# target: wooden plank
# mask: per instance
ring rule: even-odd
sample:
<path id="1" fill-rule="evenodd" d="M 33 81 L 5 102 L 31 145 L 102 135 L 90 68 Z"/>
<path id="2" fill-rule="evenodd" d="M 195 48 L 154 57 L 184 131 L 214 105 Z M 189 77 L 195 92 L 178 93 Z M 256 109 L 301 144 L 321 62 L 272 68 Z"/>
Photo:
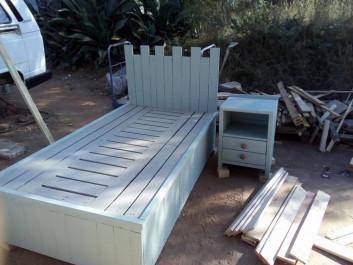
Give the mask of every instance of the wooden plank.
<path id="1" fill-rule="evenodd" d="M 56 142 L 55 141 L 46 124 L 43 119 L 34 102 L 17 70 L 13 64 L 11 59 L 6 50 L 1 40 L 0 42 L 0 54 L 5 64 L 21 95 L 35 120 L 41 131 L 44 135 L 50 144 L 54 142 Z"/>
<path id="2" fill-rule="evenodd" d="M 342 259 L 350 262 L 353 263 L 353 253 L 352 248 L 341 245 L 333 241 L 331 241 L 325 238 L 320 236 L 316 236 L 313 244 L 316 248 L 320 249 L 326 252 L 336 256 Z"/>
<path id="3" fill-rule="evenodd" d="M 191 61 L 190 57 L 182 57 L 182 85 L 181 89 L 182 99 L 182 110 L 186 111 L 190 110 L 190 106 L 191 88 Z"/>
<path id="4" fill-rule="evenodd" d="M 209 58 L 202 57 L 201 59 L 200 72 L 200 85 L 199 104 L 199 111 L 203 112 L 207 112 L 209 100 L 208 101 L 209 93 L 209 84 L 210 66 L 210 62 Z"/>
<path id="5" fill-rule="evenodd" d="M 294 186 L 298 181 L 298 177 L 288 176 L 287 177 L 279 190 L 276 195 L 271 202 L 268 207 L 263 213 L 253 231 L 246 232 L 246 236 L 253 239 L 258 242 L 260 241 L 269 226 L 285 200 Z"/>
<path id="6" fill-rule="evenodd" d="M 50 212 L 50 216 L 52 224 L 55 229 L 53 229 L 54 237 L 54 239 L 56 246 L 57 255 L 61 257 L 65 257 L 69 259 L 72 259 L 70 249 L 68 242 L 68 235 L 64 215 L 54 212 Z"/>
<path id="7" fill-rule="evenodd" d="M 143 105 L 146 106 L 155 106 L 152 103 L 151 84 L 150 77 L 151 76 L 150 69 L 150 59 L 149 46 L 147 45 L 142 45 L 140 46 L 141 52 L 141 59 L 142 75 L 142 79 L 143 99 Z"/>
<path id="8" fill-rule="evenodd" d="M 113 177 L 105 175 L 90 172 L 73 169 L 67 169 L 57 172 L 56 175 L 58 177 L 80 181 L 88 183 L 104 185 L 110 185 L 116 182 L 116 177 Z"/>
<path id="9" fill-rule="evenodd" d="M 164 100 L 165 102 L 164 107 L 168 109 L 168 108 L 172 109 L 173 103 L 173 57 L 171 56 L 164 56 L 164 89 L 165 93 L 164 96 Z"/>
<path id="10" fill-rule="evenodd" d="M 136 128 L 126 127 L 128 128 L 123 129 L 122 132 L 126 132 L 131 133 L 144 135 L 148 136 L 157 137 L 161 136 L 164 132 L 159 132 L 148 130 Z"/>
<path id="11" fill-rule="evenodd" d="M 91 152 L 87 152 L 87 154 L 86 154 L 79 159 L 83 161 L 98 163 L 99 164 L 104 164 L 112 166 L 123 167 L 121 168 L 126 168 L 132 165 L 133 161 L 130 160 L 117 157 L 114 157 L 105 155 L 95 154 Z"/>
<path id="12" fill-rule="evenodd" d="M 250 231 L 254 229 L 259 222 L 263 214 L 268 208 L 274 198 L 276 194 L 281 188 L 284 182 L 288 177 L 288 174 L 286 174 L 285 177 L 281 178 L 278 182 L 276 186 L 272 187 L 266 195 L 254 209 L 253 214 L 251 214 L 247 222 L 245 222 L 243 226 L 241 228 L 242 232 L 245 233 Z"/>
<path id="13" fill-rule="evenodd" d="M 345 112 L 336 130 L 336 131 L 338 134 L 342 126 L 345 119 L 351 110 L 353 101 L 353 99 L 352 99 Z M 334 144 L 334 142 L 335 141 L 331 140 L 326 149 L 326 151 L 331 151 L 332 148 Z"/>
<path id="14" fill-rule="evenodd" d="M 201 48 L 197 47 L 191 47 L 191 85 L 190 90 L 191 88 L 190 99 L 190 110 L 194 111 L 198 111 L 199 109 L 200 86 L 200 69 L 201 57 L 200 59 Z"/>
<path id="15" fill-rule="evenodd" d="M 353 157 L 352 157 L 349 164 L 349 170 L 352 171 L 353 171 Z"/>
<path id="16" fill-rule="evenodd" d="M 339 114 L 331 110 L 327 107 L 326 108 L 325 103 L 306 92 L 302 89 L 296 86 L 288 86 L 289 89 L 297 93 L 301 96 L 305 98 L 314 104 L 321 107 L 321 108 L 326 110 L 328 111 L 335 116 L 339 116 Z"/>
<path id="17" fill-rule="evenodd" d="M 157 76 L 156 70 L 157 66 L 156 65 L 156 56 L 152 55 L 149 56 L 150 60 L 149 64 L 150 72 L 150 80 L 151 98 L 151 106 L 155 107 L 159 106 L 157 104 L 157 89 L 156 74 Z"/>
<path id="18" fill-rule="evenodd" d="M 353 243 L 353 233 L 349 234 L 348 234 L 344 236 L 337 238 L 332 241 L 334 241 L 342 245 L 349 245 Z"/>
<path id="19" fill-rule="evenodd" d="M 182 110 L 182 87 L 181 89 L 182 81 L 182 47 L 173 47 L 172 49 L 173 69 L 173 77 L 172 96 L 173 100 L 172 108 L 176 110 Z"/>
<path id="20" fill-rule="evenodd" d="M 321 152 L 325 152 L 326 150 L 326 146 L 328 135 L 330 124 L 331 123 L 330 120 L 325 120 L 324 125 L 324 126 L 321 137 L 320 145 L 319 149 Z"/>
<path id="21" fill-rule="evenodd" d="M 330 196 L 322 191 L 318 191 L 311 206 L 307 215 L 299 231 L 294 244 L 290 251 L 290 256 L 291 256 L 305 263 L 307 263 L 314 240 L 317 233 L 320 227 Z"/>
<path id="22" fill-rule="evenodd" d="M 129 128 L 134 128 L 146 130 L 158 132 L 165 132 L 166 130 L 166 128 L 162 128 L 150 125 L 142 124 L 138 123 L 138 124 L 135 123 L 131 125 L 130 124 Z"/>
<path id="23" fill-rule="evenodd" d="M 231 236 L 235 235 L 239 233 L 238 230 L 241 226 L 241 223 L 245 221 L 250 213 L 250 211 L 265 195 L 271 187 L 277 183 L 277 182 L 286 172 L 283 168 L 279 168 L 275 173 L 273 177 L 265 183 L 262 187 L 250 201 L 246 206 L 240 213 L 228 228 L 225 232 L 225 235 L 230 236 Z"/>
<path id="24" fill-rule="evenodd" d="M 351 226 L 346 226 L 340 229 L 336 230 L 333 231 L 325 236 L 327 238 L 331 240 L 334 240 L 347 235 L 352 234 L 353 234 L 353 225 L 349 225 Z M 353 159 L 352 157 L 352 161 L 353 163 Z"/>
<path id="25" fill-rule="evenodd" d="M 156 60 L 155 58 L 156 68 L 156 86 L 157 100 L 157 104 L 158 108 L 162 108 L 167 107 L 164 102 L 165 94 L 164 74 L 164 47 L 162 46 L 156 46 L 155 49 L 155 54 Z"/>
<path id="26" fill-rule="evenodd" d="M 130 236 L 131 232 L 127 230 L 116 227 L 114 227 L 114 241 L 116 242 L 115 246 L 115 250 L 116 260 L 121 264 L 131 264 L 131 254 L 132 250 L 131 243 L 131 238 Z M 124 244 L 120 244 L 119 242 L 125 242 Z"/>
<path id="27" fill-rule="evenodd" d="M 331 106 L 336 105 L 335 112 L 339 114 L 341 114 L 346 111 L 348 106 L 340 101 L 335 99 L 333 100 L 332 100 L 326 104 L 326 107 L 331 108 Z"/>
<path id="28" fill-rule="evenodd" d="M 99 185 L 80 181 L 68 179 L 57 177 L 55 177 L 55 178 L 48 181 L 41 186 L 46 188 L 70 192 L 87 196 L 94 197 L 98 197 L 101 192 L 108 186 L 104 185 Z"/>
<path id="29" fill-rule="evenodd" d="M 321 124 L 322 123 L 332 114 L 328 111 L 324 113 L 318 120 Z M 332 111 L 336 109 L 337 106 L 334 104 L 331 106 L 330 105 L 330 110 L 332 110 Z"/>
<path id="30" fill-rule="evenodd" d="M 97 237 L 99 252 L 99 260 L 96 264 L 108 265 L 113 264 L 123 264 L 122 260 L 120 260 L 120 257 L 116 256 L 115 252 L 119 245 L 129 245 L 129 241 L 116 241 L 115 239 L 114 232 L 116 228 L 103 224 L 97 224 L 97 233 L 98 237 Z M 131 255 L 131 252 L 124 254 L 127 255 Z"/>
<path id="31" fill-rule="evenodd" d="M 144 94 L 143 87 L 142 70 L 141 55 L 133 55 L 134 69 L 134 74 L 136 93 L 136 104 L 139 105 L 143 105 L 144 101 Z"/>
<path id="32" fill-rule="evenodd" d="M 310 113 L 311 111 L 311 110 L 307 105 L 305 101 L 295 92 L 293 91 L 291 91 L 291 93 L 293 97 L 293 98 L 297 105 L 299 109 L 302 113 Z"/>
<path id="33" fill-rule="evenodd" d="M 219 48 L 214 48 L 210 49 L 210 67 L 209 86 L 209 90 L 208 95 L 209 93 L 208 101 L 209 99 L 208 106 L 208 112 L 213 112 L 217 110 L 217 93 L 218 91 L 219 73 L 220 49 Z"/>
<path id="34" fill-rule="evenodd" d="M 135 74 L 134 68 L 133 51 L 133 46 L 131 45 L 124 45 L 124 50 L 126 65 L 127 78 L 128 86 L 129 99 L 130 103 L 136 105 L 137 103 L 136 93 Z"/>
<path id="35" fill-rule="evenodd" d="M 255 252 L 260 258 L 263 261 L 267 264 L 274 264 L 276 257 L 278 251 L 287 233 L 290 228 L 304 199 L 306 195 L 306 191 L 299 186 L 296 186 L 286 200 L 282 209 L 280 213 L 276 217 L 276 221 L 275 219 L 256 248 Z"/>
<path id="36" fill-rule="evenodd" d="M 189 129 L 186 130 L 190 131 L 183 134 L 186 136 L 181 139 L 179 137 L 172 139 L 180 142 L 174 146 L 174 151 L 168 158 L 161 169 L 157 173 L 138 197 L 133 203 L 125 214 L 130 216 L 139 217 L 157 192 L 161 186 L 170 174 L 186 151 L 194 140 L 196 136 L 209 120 L 211 116 L 205 115 L 199 120 L 193 120 L 198 123 Z"/>
<path id="37" fill-rule="evenodd" d="M 301 206 L 295 219 L 282 244 L 278 253 L 277 254 L 277 258 L 290 264 L 296 264 L 296 259 L 291 257 L 290 254 L 290 250 L 292 247 L 294 243 L 297 233 L 298 230 L 303 219 L 305 215 L 309 209 L 310 205 L 312 202 L 314 197 L 314 193 L 310 192 L 307 192 L 307 194 Z"/>
<path id="38" fill-rule="evenodd" d="M 303 124 L 302 117 L 294 105 L 291 101 L 288 96 L 288 94 L 282 82 L 278 82 L 277 85 L 278 88 L 288 110 L 292 120 L 294 122 L 295 126 L 299 126 L 299 125 Z"/>

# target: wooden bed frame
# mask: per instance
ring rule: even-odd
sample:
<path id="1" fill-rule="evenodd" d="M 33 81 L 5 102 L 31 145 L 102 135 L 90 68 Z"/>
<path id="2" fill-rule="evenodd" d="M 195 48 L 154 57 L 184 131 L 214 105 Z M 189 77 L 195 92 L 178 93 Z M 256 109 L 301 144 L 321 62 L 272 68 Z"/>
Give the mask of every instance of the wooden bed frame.
<path id="1" fill-rule="evenodd" d="M 182 47 L 173 47 L 173 56 L 164 56 L 164 47 L 155 47 L 155 54 L 151 56 L 149 46 L 140 46 L 141 54 L 134 54 L 132 45 L 126 45 L 125 52 L 129 89 L 130 103 L 111 112 L 71 134 L 0 172 L 0 222 L 0 237 L 4 243 L 21 247 L 68 262 L 78 264 L 155 264 L 174 225 L 199 175 L 215 147 L 215 125 L 218 83 L 219 49 L 215 48 L 210 50 L 210 57 L 200 57 L 201 48 L 191 48 L 191 57 L 182 56 Z"/>

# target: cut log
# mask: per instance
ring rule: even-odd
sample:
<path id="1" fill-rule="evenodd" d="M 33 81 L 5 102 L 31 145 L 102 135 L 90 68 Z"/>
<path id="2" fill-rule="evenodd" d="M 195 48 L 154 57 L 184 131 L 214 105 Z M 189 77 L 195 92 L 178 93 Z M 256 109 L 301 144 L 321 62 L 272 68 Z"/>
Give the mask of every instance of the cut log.
<path id="1" fill-rule="evenodd" d="M 259 243 L 255 250 L 256 255 L 258 255 L 261 260 L 267 264 L 274 264 L 278 252 L 283 241 L 293 222 L 304 199 L 306 195 L 306 191 L 302 188 L 300 186 L 296 186 L 286 200 L 283 207 L 281 212 L 279 212 L 276 218 L 267 231 L 262 239 Z"/>
<path id="2" fill-rule="evenodd" d="M 277 85 L 278 88 L 288 110 L 291 118 L 295 125 L 295 126 L 299 126 L 303 124 L 302 116 L 301 115 L 298 111 L 295 106 L 289 98 L 288 94 L 282 82 L 278 82 Z"/>
<path id="3" fill-rule="evenodd" d="M 298 231 L 305 215 L 308 212 L 310 205 L 312 202 L 315 194 L 311 192 L 307 192 L 307 194 L 303 202 L 293 223 L 285 238 L 277 255 L 277 259 L 283 260 L 284 261 L 290 264 L 296 264 L 296 260 L 297 259 L 290 257 L 290 250 L 293 245 Z"/>
<path id="4" fill-rule="evenodd" d="M 335 242 L 320 236 L 316 236 L 314 242 L 314 246 L 319 249 L 336 256 L 342 259 L 350 262 L 353 263 L 353 253 L 352 248 L 341 245 Z"/>
<path id="5" fill-rule="evenodd" d="M 308 213 L 305 218 L 299 231 L 293 246 L 290 251 L 290 256 L 294 257 L 302 262 L 307 263 L 316 235 L 319 229 L 326 209 L 330 198 L 330 196 L 322 191 L 318 191 L 310 208 Z"/>
<path id="6" fill-rule="evenodd" d="M 283 203 L 295 185 L 298 181 L 298 177 L 288 176 L 280 189 L 276 194 L 276 195 L 271 202 L 268 208 L 264 211 L 262 216 L 260 216 L 259 220 L 254 230 L 247 232 L 246 236 L 258 242 L 260 241 L 265 233 L 278 212 L 283 204 Z"/>

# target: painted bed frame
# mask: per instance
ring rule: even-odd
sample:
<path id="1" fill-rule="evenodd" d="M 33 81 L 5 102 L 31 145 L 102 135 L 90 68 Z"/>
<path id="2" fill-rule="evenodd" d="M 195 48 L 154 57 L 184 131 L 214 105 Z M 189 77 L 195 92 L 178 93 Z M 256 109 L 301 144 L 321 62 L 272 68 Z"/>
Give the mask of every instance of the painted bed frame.
<path id="1" fill-rule="evenodd" d="M 215 125 L 217 101 L 219 56 L 219 48 L 210 49 L 210 58 L 200 56 L 201 48 L 191 48 L 191 57 L 182 56 L 182 47 L 173 47 L 173 56 L 165 56 L 163 47 L 155 47 L 155 55 L 150 55 L 148 46 L 140 46 L 141 54 L 134 54 L 132 45 L 125 45 L 125 52 L 129 89 L 130 103 L 111 112 L 71 134 L 0 172 L 0 231 L 0 236 L 4 243 L 21 247 L 71 263 L 80 264 L 155 264 L 174 225 L 192 189 L 209 157 L 214 150 L 216 129 Z M 31 170 L 36 166 L 40 168 L 47 154 L 67 148 L 74 139 L 78 139 L 97 129 L 102 123 L 107 124 L 116 116 L 124 116 L 128 109 L 137 106 L 160 110 L 206 113 L 208 118 L 174 166 L 166 179 L 140 215 L 136 217 L 119 214 L 46 197 L 15 189 L 6 188 L 6 178 L 11 178 L 21 170 Z"/>

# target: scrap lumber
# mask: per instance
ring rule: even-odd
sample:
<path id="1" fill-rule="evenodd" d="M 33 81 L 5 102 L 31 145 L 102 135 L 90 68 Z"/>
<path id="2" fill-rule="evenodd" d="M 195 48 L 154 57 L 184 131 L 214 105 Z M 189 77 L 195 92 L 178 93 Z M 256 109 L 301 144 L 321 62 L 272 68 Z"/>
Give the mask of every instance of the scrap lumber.
<path id="1" fill-rule="evenodd" d="M 353 156 L 350 161 L 349 168 L 350 171 L 353 171 Z"/>
<path id="2" fill-rule="evenodd" d="M 256 255 L 266 264 L 274 264 L 279 249 L 286 235 L 292 224 L 303 201 L 306 195 L 306 191 L 302 188 L 300 186 L 296 186 L 286 200 L 284 206 L 281 211 L 276 217 L 262 239 L 259 243 L 255 250 Z"/>
<path id="3" fill-rule="evenodd" d="M 345 246 L 342 245 L 330 240 L 320 236 L 316 236 L 313 245 L 317 248 L 336 256 L 342 259 L 350 262 L 353 263 L 353 253 L 352 248 Z"/>
<path id="4" fill-rule="evenodd" d="M 310 252 L 314 243 L 315 237 L 319 229 L 326 209 L 330 198 L 330 196 L 322 191 L 318 191 L 302 224 L 299 231 L 293 246 L 290 251 L 290 256 L 295 258 L 304 263 L 308 263 L 307 262 L 309 258 Z"/>
<path id="5" fill-rule="evenodd" d="M 281 168 L 276 171 L 276 172 L 272 178 L 267 181 L 251 200 L 241 212 L 228 228 L 225 232 L 225 235 L 230 236 L 235 236 L 241 232 L 240 230 L 242 226 L 247 220 L 250 214 L 253 213 L 254 208 L 258 205 L 272 187 L 276 185 L 282 178 L 284 179 L 288 173 L 282 168 Z"/>
<path id="6" fill-rule="evenodd" d="M 257 244 L 263 236 L 281 207 L 293 188 L 298 182 L 298 177 L 288 176 L 282 185 L 279 191 L 278 191 L 268 207 L 259 218 L 257 223 L 252 231 L 250 231 L 245 234 L 245 238 L 253 239 Z"/>
<path id="7" fill-rule="evenodd" d="M 319 126 L 315 126 L 310 137 L 309 142 L 311 144 L 313 143 L 316 138 L 317 135 L 320 129 Z"/>
<path id="8" fill-rule="evenodd" d="M 277 86 L 288 110 L 292 120 L 294 122 L 295 126 L 299 126 L 303 124 L 303 121 L 302 116 L 298 111 L 295 106 L 289 98 L 288 94 L 282 82 L 283 81 L 281 81 L 277 83 Z"/>
<path id="9" fill-rule="evenodd" d="M 353 234 L 347 234 L 347 235 L 334 239 L 333 241 L 342 245 L 349 245 L 353 243 Z"/>
<path id="10" fill-rule="evenodd" d="M 296 86 L 288 86 L 288 88 L 292 91 L 296 92 L 297 93 L 301 96 L 308 100 L 314 104 L 322 108 L 323 109 L 328 111 L 335 116 L 339 117 L 339 114 L 334 111 L 331 110 L 327 107 L 326 107 L 324 102 L 314 97 L 302 89 Z"/>
<path id="11" fill-rule="evenodd" d="M 352 99 L 343 116 L 342 119 L 339 124 L 336 130 L 336 131 L 338 134 L 340 130 L 346 117 L 350 111 L 352 107 L 353 99 Z M 326 151 L 331 151 L 332 148 L 334 144 L 334 142 L 332 139 L 327 147 Z"/>
<path id="12" fill-rule="evenodd" d="M 302 113 L 310 113 L 311 111 L 311 110 L 306 103 L 300 96 L 300 95 L 293 91 L 291 91 L 291 93 L 295 102 L 299 109 Z"/>
<path id="13" fill-rule="evenodd" d="M 283 242 L 278 253 L 277 254 L 277 259 L 284 261 L 290 264 L 296 264 L 296 259 L 291 257 L 290 254 L 290 250 L 293 245 L 298 231 L 305 215 L 308 211 L 311 203 L 312 203 L 314 197 L 314 193 L 310 192 L 307 192 L 307 194 L 302 204 L 294 221 Z"/>
<path id="14" fill-rule="evenodd" d="M 317 94 L 318 93 L 329 93 L 327 94 L 334 93 L 347 94 L 351 94 L 353 93 L 353 89 L 349 91 L 335 90 L 306 90 L 307 93 Z"/>
<path id="15" fill-rule="evenodd" d="M 338 114 L 341 114 L 346 111 L 346 110 L 348 106 L 344 103 L 343 103 L 340 101 L 335 99 L 331 101 L 326 104 L 327 107 L 331 108 L 331 106 L 336 105 L 335 110 Z"/>
<path id="16" fill-rule="evenodd" d="M 321 124 L 322 123 L 332 114 L 328 111 L 324 113 L 318 120 Z M 337 105 L 333 104 L 334 105 L 330 106 L 330 110 L 332 110 L 332 111 L 336 109 Z"/>
<path id="17" fill-rule="evenodd" d="M 325 120 L 324 125 L 324 126 L 321 137 L 320 145 L 319 149 L 321 152 L 325 152 L 326 148 L 326 146 L 328 135 L 330 124 L 331 123 L 330 120 Z"/>
<path id="18" fill-rule="evenodd" d="M 284 182 L 288 176 L 288 173 L 286 173 L 285 177 L 281 178 L 278 182 L 277 185 L 272 187 L 266 195 L 259 203 L 254 209 L 252 214 L 250 215 L 249 216 L 248 220 L 244 223 L 240 230 L 244 233 L 248 232 L 254 229 L 257 224 L 258 224 L 259 220 L 264 212 L 268 207 L 274 198 L 275 196 L 282 186 Z"/>

